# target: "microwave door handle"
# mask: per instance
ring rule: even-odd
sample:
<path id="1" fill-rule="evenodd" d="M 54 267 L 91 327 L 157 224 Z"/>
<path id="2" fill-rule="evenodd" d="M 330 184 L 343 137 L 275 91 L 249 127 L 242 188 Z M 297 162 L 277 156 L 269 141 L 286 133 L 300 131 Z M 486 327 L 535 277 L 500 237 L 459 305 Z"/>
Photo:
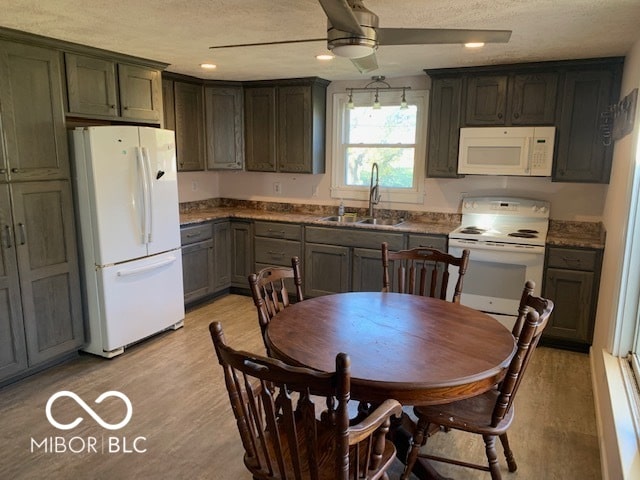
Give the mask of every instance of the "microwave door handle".
<path id="1" fill-rule="evenodd" d="M 527 164 L 526 163 L 525 169 L 525 173 L 530 174 L 531 172 L 531 149 L 530 149 L 532 137 L 526 137 L 524 146 L 525 150 L 525 156 Z"/>

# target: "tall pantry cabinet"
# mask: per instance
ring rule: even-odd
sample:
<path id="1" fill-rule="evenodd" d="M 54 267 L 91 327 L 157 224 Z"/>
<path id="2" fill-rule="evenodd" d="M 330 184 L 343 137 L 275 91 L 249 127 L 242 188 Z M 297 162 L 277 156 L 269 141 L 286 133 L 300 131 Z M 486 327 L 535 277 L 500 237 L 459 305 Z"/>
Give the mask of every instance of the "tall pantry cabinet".
<path id="1" fill-rule="evenodd" d="M 31 369 L 35 369 L 77 349 L 84 343 L 84 338 L 72 197 L 69 175 L 69 160 L 65 126 L 60 53 L 53 49 L 0 39 L 0 341 L 0 383 Z"/>

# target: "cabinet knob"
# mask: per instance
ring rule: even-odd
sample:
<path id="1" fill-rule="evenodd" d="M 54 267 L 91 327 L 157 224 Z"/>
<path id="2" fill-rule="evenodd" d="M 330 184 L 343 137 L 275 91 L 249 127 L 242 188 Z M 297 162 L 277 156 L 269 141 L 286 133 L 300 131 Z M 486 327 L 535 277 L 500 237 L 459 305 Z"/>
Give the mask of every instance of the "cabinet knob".
<path id="1" fill-rule="evenodd" d="M 12 168 L 11 171 L 11 172 L 16 173 L 22 173 L 21 169 L 16 168 Z"/>
<path id="2" fill-rule="evenodd" d="M 117 107 L 114 105 L 109 105 L 110 110 L 111 109 L 115 109 Z"/>
<path id="3" fill-rule="evenodd" d="M 514 114 L 514 118 L 516 118 L 516 119 L 520 117 L 518 116 L 520 116 L 518 112 L 515 112 Z"/>
<path id="4" fill-rule="evenodd" d="M 3 168 L 0 169 L 0 174 L 5 174 L 7 173 L 7 169 Z"/>
<path id="5" fill-rule="evenodd" d="M 128 106 L 124 106 L 124 110 L 128 110 L 130 108 Z"/>
<path id="6" fill-rule="evenodd" d="M 497 116 L 499 119 L 502 119 L 503 115 L 502 113 L 498 113 Z"/>

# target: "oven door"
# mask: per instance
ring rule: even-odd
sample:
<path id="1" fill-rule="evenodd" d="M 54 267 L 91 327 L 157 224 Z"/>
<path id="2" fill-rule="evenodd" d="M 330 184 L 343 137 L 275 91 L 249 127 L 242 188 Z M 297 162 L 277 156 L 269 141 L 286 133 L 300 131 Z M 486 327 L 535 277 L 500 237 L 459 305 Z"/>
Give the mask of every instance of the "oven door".
<path id="1" fill-rule="evenodd" d="M 527 280 L 532 280 L 535 284 L 534 294 L 539 295 L 542 281 L 544 257 L 544 247 L 538 246 L 526 246 L 503 244 L 492 244 L 486 245 L 477 242 L 449 239 L 449 253 L 456 256 L 460 256 L 464 247 L 470 250 L 470 259 L 467 271 L 464 278 L 461 300 L 462 304 L 490 314 L 511 330 L 516 320 L 523 288 Z M 450 281 L 448 297 L 452 296 L 455 283 Z"/>

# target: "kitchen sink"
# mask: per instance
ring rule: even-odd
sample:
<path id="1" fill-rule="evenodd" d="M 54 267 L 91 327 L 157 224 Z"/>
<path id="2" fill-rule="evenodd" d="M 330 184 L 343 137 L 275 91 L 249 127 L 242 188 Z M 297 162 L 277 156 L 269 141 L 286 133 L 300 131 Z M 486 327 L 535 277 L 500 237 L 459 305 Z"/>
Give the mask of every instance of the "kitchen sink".
<path id="1" fill-rule="evenodd" d="M 326 221 L 340 223 L 353 223 L 357 222 L 357 217 L 356 217 L 352 215 L 345 215 L 343 216 L 332 216 L 321 218 L 321 220 Z"/>
<path id="2" fill-rule="evenodd" d="M 363 224 L 380 225 L 391 226 L 395 226 L 399 225 L 404 222 L 404 218 L 365 218 L 357 222 Z"/>

